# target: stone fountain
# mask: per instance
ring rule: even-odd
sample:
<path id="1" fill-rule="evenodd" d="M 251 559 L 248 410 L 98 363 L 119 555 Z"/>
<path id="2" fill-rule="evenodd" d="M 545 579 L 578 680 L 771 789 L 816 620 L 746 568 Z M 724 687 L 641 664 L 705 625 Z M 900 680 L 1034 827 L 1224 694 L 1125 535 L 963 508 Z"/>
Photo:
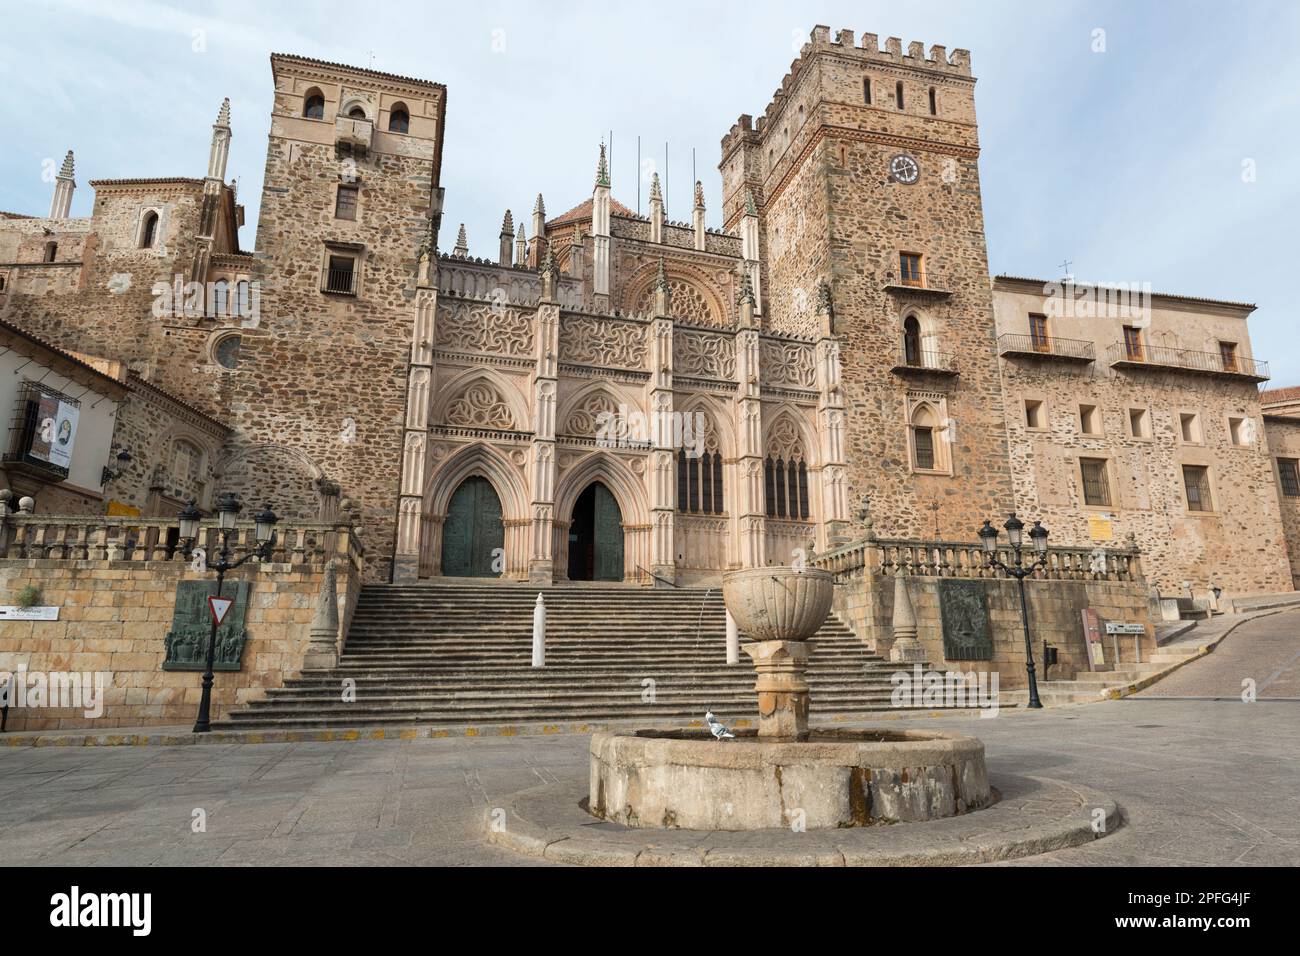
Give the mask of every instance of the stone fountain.
<path id="1" fill-rule="evenodd" d="M 972 737 L 921 731 L 809 730 L 809 690 L 806 673 L 812 638 L 828 616 L 833 598 L 833 576 L 824 570 L 772 567 L 744 569 L 724 575 L 723 598 L 740 631 L 752 640 L 745 648 L 755 667 L 759 720 L 757 730 L 736 730 L 736 740 L 715 740 L 706 731 L 660 730 L 597 733 L 591 738 L 588 810 L 593 815 L 631 827 L 713 830 L 747 830 L 799 826 L 816 829 L 935 819 L 982 808 L 991 801 L 982 742 Z"/>

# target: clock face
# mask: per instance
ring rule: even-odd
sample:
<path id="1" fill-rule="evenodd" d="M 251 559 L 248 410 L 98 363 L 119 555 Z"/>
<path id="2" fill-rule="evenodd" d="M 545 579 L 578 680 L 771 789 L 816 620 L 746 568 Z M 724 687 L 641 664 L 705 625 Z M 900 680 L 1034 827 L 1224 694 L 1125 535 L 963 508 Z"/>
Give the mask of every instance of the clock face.
<path id="1" fill-rule="evenodd" d="M 919 163 L 909 154 L 899 154 L 891 159 L 889 165 L 889 174 L 892 179 L 902 184 L 914 184 L 919 179 Z"/>

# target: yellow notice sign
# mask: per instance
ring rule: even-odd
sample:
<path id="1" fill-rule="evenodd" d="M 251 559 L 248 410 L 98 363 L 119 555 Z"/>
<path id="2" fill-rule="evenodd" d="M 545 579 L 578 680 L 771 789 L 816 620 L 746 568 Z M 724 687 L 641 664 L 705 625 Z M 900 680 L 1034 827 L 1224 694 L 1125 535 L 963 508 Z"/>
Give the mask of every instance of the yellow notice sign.
<path id="1" fill-rule="evenodd" d="M 1089 533 L 1092 541 L 1113 541 L 1113 526 L 1111 517 L 1107 515 L 1093 515 L 1088 518 Z"/>
<path id="2" fill-rule="evenodd" d="M 140 509 L 115 500 L 110 499 L 107 505 L 106 516 L 118 516 L 139 517 L 141 513 Z"/>

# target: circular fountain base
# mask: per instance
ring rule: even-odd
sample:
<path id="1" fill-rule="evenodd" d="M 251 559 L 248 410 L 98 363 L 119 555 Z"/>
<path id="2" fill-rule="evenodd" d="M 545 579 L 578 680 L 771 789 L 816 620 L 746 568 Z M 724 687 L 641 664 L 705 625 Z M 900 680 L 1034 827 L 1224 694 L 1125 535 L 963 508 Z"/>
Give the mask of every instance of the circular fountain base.
<path id="1" fill-rule="evenodd" d="M 596 733 L 591 739 L 589 810 L 593 815 L 631 827 L 732 831 L 780 828 L 824 829 L 940 819 L 987 806 L 991 800 L 982 742 L 974 737 L 918 731 L 840 730 L 815 731 L 804 741 L 761 740 L 755 731 L 737 731 L 736 739 L 719 741 L 702 731 L 646 730 Z"/>

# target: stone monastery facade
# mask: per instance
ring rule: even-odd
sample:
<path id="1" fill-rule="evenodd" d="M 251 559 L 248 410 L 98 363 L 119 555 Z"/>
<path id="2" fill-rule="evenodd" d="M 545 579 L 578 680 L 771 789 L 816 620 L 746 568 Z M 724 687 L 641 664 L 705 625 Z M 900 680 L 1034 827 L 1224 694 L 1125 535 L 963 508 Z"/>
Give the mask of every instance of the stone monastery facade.
<path id="1" fill-rule="evenodd" d="M 816 27 L 760 119 L 744 116 L 722 137 L 721 229 L 706 226 L 706 196 L 697 184 L 690 222 L 669 220 L 657 181 L 644 217 L 616 201 L 603 147 L 595 154 L 592 196 L 554 217 L 539 194 L 529 219 L 506 212 L 494 256 L 471 257 L 463 228 L 447 252 L 442 229 L 444 141 L 457 148 L 443 85 L 295 56 L 271 56 L 275 94 L 255 252 L 238 248 L 243 211 L 225 170 L 232 129 L 228 103 L 219 113 L 203 178 L 98 180 L 91 218 L 67 218 L 76 173 L 69 153 L 47 218 L 5 213 L 0 222 L 0 319 L 78 355 L 106 357 L 226 427 L 186 433 L 183 467 L 168 440 L 132 450 L 209 508 L 224 489 L 297 518 L 350 516 L 363 530 L 372 578 L 399 581 L 453 574 L 526 580 L 715 581 L 726 568 L 792 562 L 850 539 L 869 520 L 875 535 L 970 542 L 984 519 L 1041 518 L 1057 545 L 1140 546 L 1148 578 L 1165 590 L 1219 586 L 1231 593 L 1290 590 L 1297 575 L 1293 483 L 1268 444 L 1277 416 L 1266 416 L 1247 328 L 1250 305 L 1151 294 L 1139 312 L 1089 311 L 1106 290 L 989 275 L 978 168 L 980 154 L 969 53 Z"/>

